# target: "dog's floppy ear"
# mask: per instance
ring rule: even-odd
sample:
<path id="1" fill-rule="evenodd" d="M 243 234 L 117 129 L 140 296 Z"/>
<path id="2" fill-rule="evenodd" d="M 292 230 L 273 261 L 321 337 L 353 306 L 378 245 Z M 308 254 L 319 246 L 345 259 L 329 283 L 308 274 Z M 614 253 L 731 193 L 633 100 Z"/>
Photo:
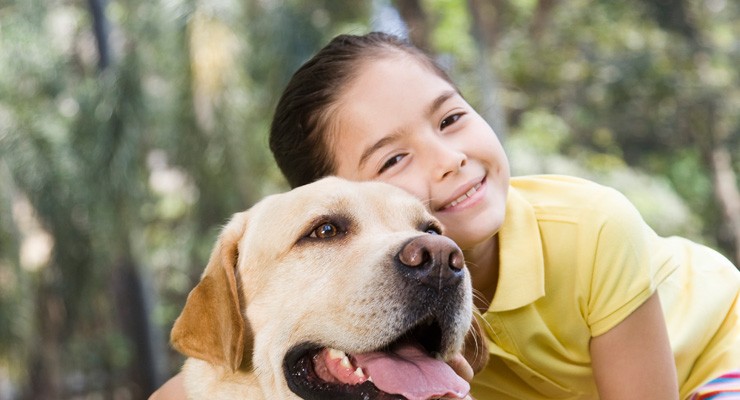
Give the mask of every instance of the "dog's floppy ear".
<path id="1" fill-rule="evenodd" d="M 175 322 L 171 332 L 170 340 L 175 349 L 187 356 L 201 359 L 216 365 L 224 365 L 235 371 L 241 367 L 250 368 L 251 357 L 244 361 L 246 365 L 242 365 L 244 352 L 251 353 L 252 344 L 251 331 L 242 312 L 244 307 L 241 300 L 236 276 L 238 253 L 238 243 L 246 230 L 247 222 L 247 211 L 234 215 L 228 224 L 224 227 L 212 252 L 207 266 L 198 285 L 189 293 L 184 309 Z"/>
<path id="2" fill-rule="evenodd" d="M 482 317 L 479 312 L 475 309 L 470 328 L 465 338 L 465 340 L 462 354 L 472 368 L 475 374 L 484 369 L 489 359 L 489 354 L 484 331 L 481 325 L 481 321 Z"/>

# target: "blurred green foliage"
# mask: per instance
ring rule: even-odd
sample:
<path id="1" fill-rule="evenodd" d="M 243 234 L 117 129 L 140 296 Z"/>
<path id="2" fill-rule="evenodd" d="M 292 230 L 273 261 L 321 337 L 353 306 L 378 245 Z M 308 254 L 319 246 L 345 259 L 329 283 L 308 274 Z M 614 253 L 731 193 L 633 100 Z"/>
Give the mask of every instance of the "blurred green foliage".
<path id="1" fill-rule="evenodd" d="M 218 1 L 176 0 L 134 1 L 0 0 L 0 398 L 143 398 L 179 367 L 182 358 L 167 348 L 168 330 L 205 263 L 219 227 L 235 212 L 286 186 L 270 157 L 266 136 L 274 104 L 293 70 L 337 33 L 367 33 L 380 17 L 382 7 L 397 6 L 399 10 L 421 10 L 413 29 L 457 81 L 469 101 L 481 111 L 504 140 L 514 173 L 567 173 L 588 177 L 626 192 L 659 233 L 684 235 L 715 246 L 737 262 L 740 222 L 732 219 L 740 165 L 740 23 L 740 4 L 726 0 L 554 1 L 543 0 L 411 1 Z M 98 57 L 101 43 L 110 51 L 111 62 L 101 70 Z M 94 22 L 104 22 L 107 34 L 95 36 Z M 92 14 L 90 4 L 103 4 L 104 15 Z"/>

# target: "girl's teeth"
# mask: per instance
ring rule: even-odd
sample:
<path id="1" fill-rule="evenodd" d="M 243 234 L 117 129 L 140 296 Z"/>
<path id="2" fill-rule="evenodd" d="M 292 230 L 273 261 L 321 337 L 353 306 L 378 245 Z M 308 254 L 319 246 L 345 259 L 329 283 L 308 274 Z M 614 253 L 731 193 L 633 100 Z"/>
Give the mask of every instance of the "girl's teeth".
<path id="1" fill-rule="evenodd" d="M 455 200 L 453 201 L 447 206 L 444 208 L 450 208 L 455 206 L 464 200 L 468 198 L 474 194 L 481 185 L 480 183 L 473 187 L 468 191 L 464 194 Z"/>

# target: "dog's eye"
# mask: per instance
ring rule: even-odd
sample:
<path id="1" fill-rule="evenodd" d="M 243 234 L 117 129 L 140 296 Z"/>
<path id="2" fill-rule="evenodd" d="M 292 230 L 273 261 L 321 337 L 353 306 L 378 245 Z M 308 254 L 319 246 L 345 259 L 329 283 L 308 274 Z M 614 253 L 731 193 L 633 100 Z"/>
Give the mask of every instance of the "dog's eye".
<path id="1" fill-rule="evenodd" d="M 425 232 L 426 233 L 434 235 L 438 235 L 442 234 L 442 229 L 438 226 L 434 224 L 430 224 L 430 225 L 426 227 Z"/>
<path id="2" fill-rule="evenodd" d="M 342 214 L 331 213 L 324 215 L 317 215 L 303 232 L 303 234 L 295 244 L 304 243 L 315 243 L 319 241 L 329 241 L 340 240 L 347 236 L 355 225 L 352 219 Z"/>
<path id="3" fill-rule="evenodd" d="M 325 239 L 335 237 L 339 232 L 338 228 L 332 223 L 327 222 L 321 224 L 312 231 L 310 235 L 311 238 Z"/>

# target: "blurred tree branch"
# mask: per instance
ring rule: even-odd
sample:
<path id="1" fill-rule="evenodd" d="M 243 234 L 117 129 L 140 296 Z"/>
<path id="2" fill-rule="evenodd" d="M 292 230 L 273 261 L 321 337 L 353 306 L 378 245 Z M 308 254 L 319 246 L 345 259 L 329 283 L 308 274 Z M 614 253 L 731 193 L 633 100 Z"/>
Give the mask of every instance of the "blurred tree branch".
<path id="1" fill-rule="evenodd" d="M 105 4 L 106 0 L 88 0 L 89 8 L 93 23 L 93 30 L 96 41 L 98 53 L 98 61 L 99 69 L 102 70 L 106 69 L 110 64 L 110 56 L 111 58 L 109 40 L 109 25 L 105 10 Z"/>
<path id="2" fill-rule="evenodd" d="M 421 49 L 430 50 L 429 35 L 430 31 L 427 16 L 419 0 L 395 0 L 394 2 L 404 22 L 408 25 L 411 42 Z"/>

